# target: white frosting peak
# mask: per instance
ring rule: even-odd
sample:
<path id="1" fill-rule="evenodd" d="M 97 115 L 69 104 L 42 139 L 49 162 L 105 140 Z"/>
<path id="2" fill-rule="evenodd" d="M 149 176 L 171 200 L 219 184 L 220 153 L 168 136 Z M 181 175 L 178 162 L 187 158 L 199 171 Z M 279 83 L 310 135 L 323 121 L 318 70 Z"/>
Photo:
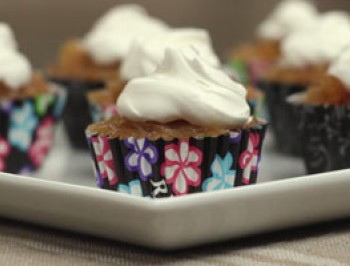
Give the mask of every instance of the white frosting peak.
<path id="1" fill-rule="evenodd" d="M 229 127 L 242 126 L 248 121 L 250 112 L 249 107 L 246 101 L 246 91 L 243 86 L 233 81 L 220 70 L 209 65 L 201 59 L 196 50 L 192 47 L 192 55 L 188 50 L 185 54 L 182 49 L 167 48 L 165 52 L 165 57 L 161 65 L 154 74 L 144 77 L 131 80 L 127 85 L 117 101 L 117 108 L 120 115 L 134 121 L 156 121 L 160 123 L 166 123 L 178 120 L 184 120 L 194 125 L 213 127 Z"/>
<path id="2" fill-rule="evenodd" d="M 318 12 L 314 5 L 310 1 L 302 0 L 285 0 L 280 2 L 269 17 L 258 26 L 257 35 L 261 38 L 265 39 L 280 40 L 287 36 L 288 34 L 313 25 L 317 22 Z"/>
<path id="3" fill-rule="evenodd" d="M 282 59 L 281 63 L 285 65 L 299 67 L 307 65 L 327 64 L 336 59 L 342 50 L 346 48 L 350 43 L 350 18 L 347 12 L 333 11 L 320 16 L 317 24 L 312 27 L 293 33 L 286 37 L 281 46 L 282 55 Z"/>
<path id="4" fill-rule="evenodd" d="M 133 46 L 121 66 L 121 75 L 125 80 L 129 80 L 133 78 L 145 76 L 153 73 L 164 58 L 165 49 L 168 47 L 172 47 L 185 50 L 184 52 L 188 51 L 190 46 L 194 46 L 204 61 L 213 66 L 219 66 L 220 62 L 214 51 L 209 33 L 205 29 L 187 28 L 185 29 L 174 29 L 147 40 L 138 40 L 134 42 Z M 188 56 L 194 54 L 190 51 Z"/>
<path id="5" fill-rule="evenodd" d="M 28 60 L 25 56 L 14 50 L 6 49 L 0 49 L 0 81 L 7 85 L 11 89 L 15 90 L 26 84 L 30 81 L 32 74 L 32 69 L 30 64 Z"/>
<path id="6" fill-rule="evenodd" d="M 337 78 L 343 83 L 346 88 L 346 89 L 350 91 L 350 46 L 342 52 L 338 59 L 333 62 L 330 66 L 328 73 L 332 76 L 336 77 Z"/>
<path id="7" fill-rule="evenodd" d="M 108 64 L 125 58 L 131 47 L 133 41 L 137 38 L 146 38 L 166 31 L 168 27 L 165 23 L 155 18 L 148 16 L 146 12 L 142 7 L 135 5 L 124 5 L 116 7 L 110 11 L 103 17 L 99 19 L 91 31 L 87 34 L 83 40 L 84 46 L 96 62 L 102 64 Z"/>
<path id="8" fill-rule="evenodd" d="M 6 23 L 0 22 L 0 49 L 17 49 L 17 45 L 13 32 L 10 27 Z"/>

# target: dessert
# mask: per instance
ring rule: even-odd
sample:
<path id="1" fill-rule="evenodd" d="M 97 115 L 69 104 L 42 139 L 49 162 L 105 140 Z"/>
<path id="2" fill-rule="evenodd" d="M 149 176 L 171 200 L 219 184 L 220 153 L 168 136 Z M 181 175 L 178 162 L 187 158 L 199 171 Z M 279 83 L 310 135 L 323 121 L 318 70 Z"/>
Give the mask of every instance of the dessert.
<path id="1" fill-rule="evenodd" d="M 328 66 L 350 43 L 350 18 L 348 13 L 337 11 L 334 11 L 321 14 L 316 25 L 293 33 L 286 37 L 281 44 L 281 57 L 278 63 L 266 73 L 259 84 L 266 94 L 272 128 L 274 133 L 278 148 L 282 151 L 290 154 L 299 155 L 301 154 L 300 138 L 297 137 L 296 126 L 297 122 L 290 107 L 286 102 L 286 98 L 291 94 L 303 91 L 309 86 L 319 81 L 326 72 Z"/>
<path id="2" fill-rule="evenodd" d="M 65 43 L 59 55 L 58 62 L 48 68 L 48 74 L 53 81 L 65 87 L 68 93 L 68 99 L 66 111 L 64 115 L 64 120 L 68 135 L 72 145 L 76 148 L 86 148 L 84 133 L 85 127 L 91 122 L 86 94 L 87 92 L 105 88 L 106 83 L 110 80 L 119 81 L 119 72 L 120 66 L 130 49 L 133 40 L 137 38 L 146 38 L 150 35 L 154 36 L 168 30 L 168 26 L 161 21 L 148 15 L 145 9 L 137 5 L 132 4 L 117 6 L 109 11 L 97 21 L 90 31 L 83 38 L 70 40 Z M 74 112 L 78 109 L 82 111 L 78 113 Z"/>
<path id="3" fill-rule="evenodd" d="M 17 173 L 26 174 L 32 172 L 41 166 L 53 143 L 53 136 L 55 123 L 62 113 L 65 101 L 65 95 L 64 90 L 52 84 L 48 84 L 39 71 L 33 71 L 30 63 L 26 57 L 17 50 L 17 45 L 10 28 L 5 23 L 0 23 L 0 134 L 0 171 L 12 173 Z"/>
<path id="4" fill-rule="evenodd" d="M 350 65 L 350 42 L 349 47 L 331 64 L 326 74 L 322 77 L 320 82 L 309 87 L 305 92 L 290 96 L 288 100 L 298 119 L 298 127 L 301 133 L 302 139 L 303 155 L 307 171 L 311 174 L 343 169 L 350 168 L 350 164 L 348 160 L 350 153 L 349 119 L 350 115 L 350 81 L 349 77 Z"/>
<path id="5" fill-rule="evenodd" d="M 214 51 L 209 33 L 205 29 L 191 28 L 181 28 L 170 30 L 162 34 L 148 38 L 147 40 L 139 39 L 134 42 L 128 55 L 124 60 L 121 66 L 120 73 L 122 81 L 118 82 L 118 88 L 115 93 L 111 93 L 111 89 L 109 89 L 97 92 L 92 92 L 88 94 L 90 112 L 92 113 L 94 122 L 101 121 L 96 119 L 101 119 L 109 118 L 111 114 L 116 113 L 115 107 L 115 103 L 122 89 L 122 85 L 123 85 L 134 78 L 146 76 L 153 73 L 164 58 L 165 49 L 170 46 L 179 48 L 180 49 L 191 51 L 190 46 L 195 47 L 202 59 L 211 65 L 218 67 L 220 66 L 220 62 Z M 108 95 L 113 98 L 107 98 Z"/>
<path id="6" fill-rule="evenodd" d="M 190 193 L 211 191 L 255 183 L 257 176 L 266 124 L 250 117 L 250 111 L 246 99 L 246 89 L 241 85 L 233 81 L 220 70 L 211 66 L 202 59 L 195 48 L 188 50 L 168 47 L 165 52 L 165 57 L 161 64 L 153 74 L 131 80 L 120 95 L 116 104 L 119 115 L 89 126 L 86 132 L 95 167 L 98 186 L 104 188 L 135 195 L 154 198 L 185 195 Z"/>

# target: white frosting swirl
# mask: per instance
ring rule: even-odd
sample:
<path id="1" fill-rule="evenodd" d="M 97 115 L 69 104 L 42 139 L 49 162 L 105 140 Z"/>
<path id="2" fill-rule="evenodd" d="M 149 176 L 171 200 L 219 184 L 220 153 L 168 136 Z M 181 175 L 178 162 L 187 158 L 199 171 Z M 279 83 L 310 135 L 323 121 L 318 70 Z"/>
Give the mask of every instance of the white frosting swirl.
<path id="1" fill-rule="evenodd" d="M 317 21 L 318 16 L 318 12 L 316 8 L 310 1 L 300 0 L 285 0 L 280 2 L 267 19 L 260 24 L 257 30 L 257 34 L 260 38 L 264 39 L 281 40 L 289 34 L 304 28 L 314 25 Z"/>
<path id="2" fill-rule="evenodd" d="M 31 64 L 25 56 L 14 50 L 8 49 L 0 49 L 0 81 L 7 85 L 11 89 L 16 90 L 29 82 L 32 76 L 32 71 Z"/>
<path id="3" fill-rule="evenodd" d="M 96 24 L 91 31 L 87 34 L 83 40 L 83 44 L 92 57 L 97 63 L 104 64 L 112 63 L 125 58 L 131 47 L 133 41 L 137 38 L 144 38 L 162 33 L 168 29 L 168 26 L 163 22 L 155 18 L 148 16 L 146 12 L 142 7 L 134 5 L 125 5 L 121 6 L 118 6 L 108 12 L 105 16 L 98 20 Z"/>
<path id="4" fill-rule="evenodd" d="M 121 68 L 121 75 L 125 80 L 129 80 L 133 78 L 145 76 L 153 73 L 164 58 L 165 49 L 170 46 L 176 48 L 183 49 L 186 53 L 190 46 L 194 46 L 204 61 L 214 66 L 219 66 L 220 62 L 214 51 L 209 33 L 205 29 L 187 28 L 185 29 L 177 29 L 171 30 L 153 38 L 146 40 L 141 40 L 135 41 L 128 55 L 123 62 Z M 194 53 L 189 52 L 188 56 Z"/>
<path id="5" fill-rule="evenodd" d="M 325 14 L 320 17 L 317 24 L 312 27 L 293 33 L 286 37 L 281 46 L 282 57 L 281 64 L 289 66 L 299 67 L 309 65 L 325 64 L 329 63 L 338 57 L 341 51 L 347 47 L 350 43 L 350 18 L 348 13 L 339 11 L 333 11 Z"/>
<path id="6" fill-rule="evenodd" d="M 343 83 L 346 88 L 346 89 L 350 91 L 350 46 L 342 52 L 338 59 L 333 62 L 330 66 L 328 73 L 332 76 L 336 77 L 337 78 Z"/>
<path id="7" fill-rule="evenodd" d="M 0 22 L 0 49 L 11 49 L 16 50 L 17 48 L 17 43 L 14 36 L 13 32 L 10 27 L 6 23 Z"/>
<path id="8" fill-rule="evenodd" d="M 194 125 L 213 127 L 225 127 L 229 128 L 238 126 L 242 126 L 248 121 L 250 112 L 249 107 L 246 101 L 246 89 L 241 85 L 233 81 L 220 70 L 209 65 L 201 59 L 196 50 L 192 47 L 192 54 L 190 57 L 188 52 L 184 53 L 181 49 L 167 48 L 165 52 L 165 57 L 163 62 L 154 74 L 145 77 L 133 79 L 128 83 L 117 101 L 117 108 L 120 115 L 134 121 L 156 121 L 160 123 L 166 123 L 179 120 L 184 120 Z"/>

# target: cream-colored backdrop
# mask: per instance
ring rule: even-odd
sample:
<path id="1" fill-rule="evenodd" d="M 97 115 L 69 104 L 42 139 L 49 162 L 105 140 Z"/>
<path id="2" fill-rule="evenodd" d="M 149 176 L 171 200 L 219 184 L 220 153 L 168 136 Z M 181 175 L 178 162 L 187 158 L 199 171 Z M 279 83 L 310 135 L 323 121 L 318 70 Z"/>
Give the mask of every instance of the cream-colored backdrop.
<path id="1" fill-rule="evenodd" d="M 85 33 L 96 18 L 109 8 L 117 4 L 134 2 L 144 5 L 152 15 L 158 16 L 173 26 L 192 26 L 208 28 L 213 38 L 216 50 L 222 57 L 232 45 L 242 40 L 252 37 L 255 26 L 279 0 L 137 0 L 133 1 L 117 0 L 0 0 L 0 20 L 10 23 L 15 32 L 21 48 L 30 58 L 35 65 L 41 67 L 52 61 L 61 42 L 70 37 L 79 36 Z M 350 0 L 314 0 L 321 10 L 334 9 L 342 9 L 350 11 Z"/>

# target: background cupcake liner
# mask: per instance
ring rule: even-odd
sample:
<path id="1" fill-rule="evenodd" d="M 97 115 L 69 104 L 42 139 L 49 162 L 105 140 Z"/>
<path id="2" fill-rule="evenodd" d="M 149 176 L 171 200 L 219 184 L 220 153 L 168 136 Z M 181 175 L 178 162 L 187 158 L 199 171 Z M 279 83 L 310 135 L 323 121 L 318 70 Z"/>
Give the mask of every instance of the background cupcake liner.
<path id="1" fill-rule="evenodd" d="M 33 98 L 27 98 L 19 100 L 0 100 L 0 171 L 18 174 L 27 174 L 32 172 L 41 166 L 47 154 L 51 149 L 53 142 L 54 126 L 56 121 L 61 117 L 64 107 L 66 99 L 66 92 L 61 88 L 51 85 L 53 92 L 45 94 L 39 95 Z"/>
<path id="2" fill-rule="evenodd" d="M 291 105 L 287 103 L 287 97 L 297 92 L 305 91 L 307 86 L 295 84 L 287 84 L 262 80 L 259 82 L 259 86 L 264 92 L 266 96 L 266 101 L 268 109 L 269 123 L 270 121 L 276 144 L 278 150 L 284 153 L 297 156 L 301 156 L 302 152 L 301 142 L 298 129 L 297 131 L 298 120 Z"/>
<path id="3" fill-rule="evenodd" d="M 115 104 L 100 104 L 95 102 L 89 101 L 89 111 L 91 118 L 92 122 L 95 123 L 100 122 L 98 121 L 106 120 L 117 114 L 117 110 Z"/>
<path id="4" fill-rule="evenodd" d="M 58 84 L 66 89 L 67 95 L 67 101 L 66 108 L 63 114 L 63 119 L 66 131 L 67 131 L 70 142 L 73 147 L 79 149 L 87 149 L 86 141 L 85 136 L 85 130 L 88 125 L 92 123 L 92 121 L 89 112 L 88 102 L 86 98 L 87 92 L 93 90 L 102 89 L 104 86 L 104 82 L 88 82 L 76 80 L 63 79 L 55 78 L 50 78 L 51 81 Z"/>
<path id="5" fill-rule="evenodd" d="M 303 156 L 307 173 L 311 174 L 322 173 L 329 171 L 345 169 L 350 168 L 350 106 L 331 106 L 304 104 L 298 103 L 297 98 L 303 96 L 300 94 L 288 98 L 298 120 L 298 128 L 301 138 L 301 145 L 303 148 Z"/>
<path id="6" fill-rule="evenodd" d="M 160 140 L 154 141 L 130 138 L 124 140 L 116 138 L 110 138 L 86 134 L 91 153 L 98 187 L 144 197 L 158 198 L 183 195 L 192 193 L 218 190 L 256 183 L 261 155 L 262 144 L 266 129 L 266 125 L 239 132 L 235 132 L 215 138 L 209 138 L 198 139 L 194 138 L 184 139 L 175 139 L 171 141 Z"/>

